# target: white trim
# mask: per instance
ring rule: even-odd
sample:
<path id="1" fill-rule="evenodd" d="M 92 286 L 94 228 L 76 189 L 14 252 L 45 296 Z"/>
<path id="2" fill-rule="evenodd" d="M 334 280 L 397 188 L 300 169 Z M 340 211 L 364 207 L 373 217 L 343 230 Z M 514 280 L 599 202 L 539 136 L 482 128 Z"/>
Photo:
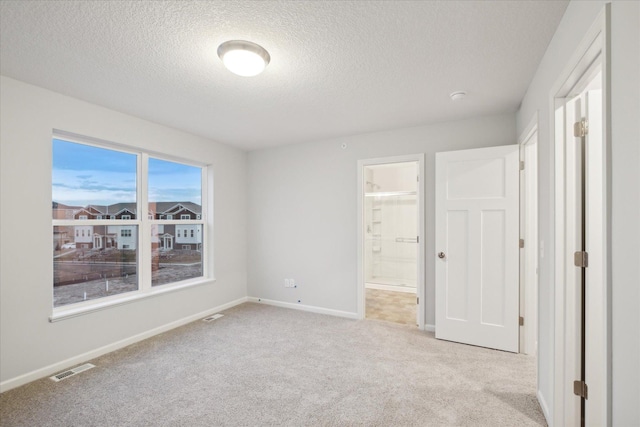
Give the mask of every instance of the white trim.
<path id="1" fill-rule="evenodd" d="M 206 223 L 206 221 L 202 219 L 196 220 L 181 220 L 177 219 L 167 220 L 157 220 L 153 219 L 155 220 L 149 220 L 152 224 L 167 225 L 202 225 Z M 128 222 L 126 223 L 130 223 L 132 222 Z"/>
<path id="2" fill-rule="evenodd" d="M 127 220 L 107 219 L 97 220 L 65 220 L 53 219 L 52 225 L 55 226 L 71 227 L 72 226 L 117 226 L 136 225 L 140 225 L 141 221 L 137 219 Z"/>
<path id="3" fill-rule="evenodd" d="M 547 425 L 552 426 L 551 418 L 547 403 L 540 391 L 538 390 L 536 394 L 538 401 L 544 416 L 547 423 Z"/>
<path id="4" fill-rule="evenodd" d="M 254 297 L 248 297 L 249 302 L 264 304 L 284 308 L 292 309 L 314 313 L 346 318 L 356 320 L 358 319 L 358 313 L 354 313 L 320 307 L 305 305 L 298 303 L 294 303 L 265 299 Z"/>
<path id="5" fill-rule="evenodd" d="M 197 286 L 211 284 L 215 283 L 216 279 L 205 279 L 199 278 L 156 286 L 144 291 L 134 291 L 109 297 L 101 298 L 61 307 L 54 308 L 53 314 L 49 317 L 49 321 L 52 323 L 71 318 L 76 317 L 109 308 L 168 293 Z"/>
<path id="6" fill-rule="evenodd" d="M 406 293 L 410 293 L 415 295 L 417 293 L 417 289 L 413 287 L 399 286 L 369 282 L 365 282 L 365 289 L 374 289 L 388 291 Z"/>
<path id="7" fill-rule="evenodd" d="M 538 207 L 539 203 L 538 180 L 538 115 L 537 110 L 532 119 L 519 138 L 518 143 L 520 147 L 520 160 L 524 162 L 525 167 L 520 172 L 520 237 L 525 243 L 520 252 L 520 316 L 525 318 L 524 325 L 520 327 L 520 352 L 537 356 L 538 329 L 537 292 L 539 285 L 537 273 L 530 275 L 531 271 L 537 271 L 538 266 L 539 214 Z M 536 374 L 539 367 L 536 365 Z"/>
<path id="8" fill-rule="evenodd" d="M 177 213 L 183 210 L 186 210 L 195 214 L 199 214 L 198 213 L 187 207 L 184 204 L 180 203 L 176 203 L 176 204 L 165 210 L 161 212 L 156 212 L 159 214 L 166 214 L 166 212 L 170 212 L 170 211 L 174 210 L 174 208 L 180 207 L 183 209 L 177 209 Z M 200 166 L 188 165 L 186 166 L 191 166 L 204 168 L 204 166 Z M 201 211 L 202 209 L 203 203 L 202 205 L 201 203 Z M 163 160 L 165 159 L 161 159 L 159 160 Z M 173 163 L 177 163 L 179 162 L 175 162 Z M 161 202 L 156 202 L 159 203 Z"/>
<path id="9" fill-rule="evenodd" d="M 159 334 L 184 325 L 218 312 L 223 311 L 248 301 L 247 297 L 244 297 L 186 317 L 115 342 L 67 359 L 13 378 L 3 381 L 0 385 L 0 392 L 4 392 L 38 379 L 43 378 L 77 364 L 83 363 L 98 357 Z"/>
<path id="10" fill-rule="evenodd" d="M 430 332 L 435 332 L 435 324 L 425 324 L 425 326 L 424 330 Z"/>
<path id="11" fill-rule="evenodd" d="M 140 222 L 140 228 L 138 226 L 137 245 L 140 249 L 138 255 L 138 263 L 137 268 L 139 273 L 138 282 L 138 291 L 147 292 L 152 290 L 152 282 L 153 278 L 152 267 L 153 262 L 152 247 L 153 236 L 152 235 L 152 225 L 148 215 L 143 215 L 148 209 L 149 205 L 148 200 L 149 182 L 148 178 L 149 171 L 148 167 L 149 159 L 149 155 L 145 152 L 141 152 L 138 156 L 138 168 L 136 172 L 137 184 L 136 210 L 139 214 L 134 217 Z M 116 212 L 116 216 L 120 213 L 126 208 Z"/>
<path id="12" fill-rule="evenodd" d="M 136 212 L 131 211 L 131 209 L 125 207 L 114 213 L 114 215 L 118 215 L 125 211 L 129 212 L 132 215 L 136 215 Z M 112 205 L 119 204 L 117 203 L 113 203 Z M 114 149 L 113 151 L 115 151 Z M 129 219 L 131 219 L 130 217 Z"/>
<path id="13" fill-rule="evenodd" d="M 418 215 L 418 234 L 419 238 L 418 249 L 418 268 L 416 292 L 419 302 L 417 309 L 418 329 L 425 330 L 426 309 L 425 298 L 426 290 L 425 273 L 426 253 L 425 249 L 426 245 L 425 228 L 425 156 L 423 152 L 417 154 L 358 160 L 357 165 L 357 284 L 357 319 L 365 319 L 365 298 L 364 263 L 363 244 L 364 240 L 363 227 L 364 206 L 363 201 L 365 193 L 363 175 L 365 166 L 397 163 L 418 162 L 417 169 L 419 178 L 417 195 Z"/>
<path id="14" fill-rule="evenodd" d="M 602 72 L 603 110 L 603 158 L 601 163 L 603 176 L 602 211 L 604 227 L 603 234 L 603 247 L 596 249 L 602 253 L 601 257 L 604 278 L 601 303 L 603 321 L 602 332 L 603 336 L 596 337 L 596 341 L 602 342 L 601 350 L 604 361 L 603 371 L 595 374 L 602 375 L 600 393 L 604 393 L 603 407 L 594 409 L 602 414 L 603 419 L 586 421 L 595 425 L 610 425 L 611 421 L 610 300 L 610 266 L 609 219 L 610 196 L 607 188 L 611 173 L 609 153 L 610 135 L 610 15 L 610 3 L 607 3 L 579 44 L 549 94 L 549 130 L 554 149 L 550 153 L 555 174 L 550 183 L 555 194 L 554 203 L 554 246 L 555 250 L 554 269 L 555 306 L 554 323 L 554 406 L 553 421 L 550 425 L 572 425 L 579 421 L 574 413 L 566 409 L 575 406 L 570 380 L 575 379 L 571 373 L 576 369 L 576 362 L 570 355 L 579 343 L 573 331 L 574 322 L 567 322 L 567 318 L 573 314 L 567 312 L 567 305 L 573 288 L 567 281 L 571 270 L 567 269 L 567 265 L 571 265 L 569 252 L 574 249 L 567 247 L 567 237 L 566 218 L 573 213 L 565 203 L 570 196 L 565 190 L 571 182 L 565 174 L 566 161 L 564 131 L 556 129 L 556 122 L 564 119 L 566 108 L 559 109 L 558 102 L 571 95 L 577 95 L 583 88 L 576 87 L 583 81 L 584 76 L 593 71 L 593 65 L 599 61 Z M 595 405 L 594 400 L 590 398 L 586 405 Z M 556 117 L 558 109 L 563 117 Z"/>

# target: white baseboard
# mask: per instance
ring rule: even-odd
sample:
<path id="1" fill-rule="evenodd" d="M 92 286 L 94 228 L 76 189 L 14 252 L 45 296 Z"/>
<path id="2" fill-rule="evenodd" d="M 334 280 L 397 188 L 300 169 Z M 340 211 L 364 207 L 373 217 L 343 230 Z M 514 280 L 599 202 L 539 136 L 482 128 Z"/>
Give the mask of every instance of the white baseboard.
<path id="1" fill-rule="evenodd" d="M 356 313 L 342 311 L 313 306 L 298 304 L 300 303 L 295 303 L 285 302 L 254 297 L 248 297 L 248 301 L 252 302 L 293 309 L 304 311 L 341 317 L 358 320 L 358 314 Z"/>
<path id="2" fill-rule="evenodd" d="M 435 325 L 429 324 L 425 324 L 425 331 L 431 332 L 435 332 Z"/>
<path id="3" fill-rule="evenodd" d="M 100 356 L 127 346 L 159 334 L 184 325 L 218 312 L 225 310 L 248 301 L 247 296 L 230 302 L 175 321 L 147 331 L 102 347 L 84 353 L 53 364 L 19 376 L 0 383 L 0 393 L 12 389 L 41 378 L 46 377 L 73 366 L 93 359 Z"/>
<path id="4" fill-rule="evenodd" d="M 546 401 L 540 391 L 538 390 L 536 394 L 537 396 L 538 401 L 540 405 L 548 426 L 552 426 L 553 424 L 550 416 L 548 407 Z"/>

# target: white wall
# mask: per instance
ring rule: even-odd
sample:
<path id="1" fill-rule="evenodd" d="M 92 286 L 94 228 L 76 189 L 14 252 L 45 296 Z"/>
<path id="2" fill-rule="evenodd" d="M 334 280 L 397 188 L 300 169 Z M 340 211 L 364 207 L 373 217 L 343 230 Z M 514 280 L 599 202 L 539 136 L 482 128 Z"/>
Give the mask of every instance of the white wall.
<path id="1" fill-rule="evenodd" d="M 0 251 L 0 382 L 5 383 L 20 376 L 148 331 L 246 296 L 246 153 L 221 144 L 52 92 L 5 77 L 0 77 L 0 154 L 1 164 Z M 169 293 L 54 323 L 47 321 L 52 312 L 52 279 L 51 167 L 52 161 L 51 136 L 54 128 L 212 164 L 214 169 L 214 224 L 215 275 L 217 282 Z"/>
<path id="2" fill-rule="evenodd" d="M 435 220 L 434 207 L 434 153 L 438 152 L 516 143 L 515 122 L 513 113 L 462 121 L 409 128 L 255 151 L 248 153 L 248 198 L 249 296 L 280 301 L 297 303 L 352 313 L 357 313 L 357 229 L 357 160 L 407 154 L 426 153 L 426 324 L 434 324 L 434 271 L 435 259 L 434 236 Z M 283 278 L 295 278 L 298 288 L 284 288 Z M 348 144 L 346 149 L 341 148 L 342 143 Z"/>
<path id="3" fill-rule="evenodd" d="M 611 28 L 611 67 L 612 77 L 611 104 L 612 126 L 612 277 L 612 400 L 613 424 L 623 426 L 640 424 L 640 401 L 638 384 L 640 380 L 640 320 L 638 314 L 640 306 L 639 292 L 640 280 L 638 248 L 640 208 L 639 186 L 640 180 L 640 131 L 638 126 L 640 114 L 639 102 L 640 11 L 638 2 L 614 1 L 612 5 Z M 554 335 L 553 331 L 554 285 L 553 270 L 554 166 L 550 124 L 549 98 L 551 89 L 562 73 L 586 32 L 604 7 L 605 1 L 571 1 L 539 67 L 517 114 L 518 133 L 522 132 L 537 111 L 539 115 L 539 187 L 540 239 L 544 244 L 544 257 L 540 259 L 539 317 L 540 321 L 539 362 L 539 391 L 549 410 L 553 414 L 553 379 Z"/>
<path id="4" fill-rule="evenodd" d="M 612 7 L 612 82 L 611 95 L 612 131 L 612 242 L 612 393 L 613 404 L 612 408 L 614 425 L 640 425 L 640 252 L 639 248 L 640 238 L 640 2 L 613 2 Z"/>

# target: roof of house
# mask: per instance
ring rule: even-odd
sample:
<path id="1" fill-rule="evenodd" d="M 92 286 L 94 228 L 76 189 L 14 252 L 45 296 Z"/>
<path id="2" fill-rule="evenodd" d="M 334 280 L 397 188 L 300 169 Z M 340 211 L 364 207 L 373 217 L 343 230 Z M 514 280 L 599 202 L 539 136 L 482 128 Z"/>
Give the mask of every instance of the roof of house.
<path id="1" fill-rule="evenodd" d="M 94 210 L 104 215 L 114 215 L 119 214 L 124 211 L 128 211 L 135 215 L 136 213 L 136 203 L 119 203 L 108 205 L 97 205 L 91 204 L 83 207 L 81 206 L 69 206 L 54 201 L 52 205 L 54 210 L 73 210 L 75 213 L 83 210 L 89 211 Z M 162 214 L 172 214 L 185 209 L 197 214 L 201 214 L 201 206 L 192 202 L 184 202 L 168 201 L 166 202 L 149 202 L 150 210 L 151 213 L 155 207 L 155 213 Z"/>

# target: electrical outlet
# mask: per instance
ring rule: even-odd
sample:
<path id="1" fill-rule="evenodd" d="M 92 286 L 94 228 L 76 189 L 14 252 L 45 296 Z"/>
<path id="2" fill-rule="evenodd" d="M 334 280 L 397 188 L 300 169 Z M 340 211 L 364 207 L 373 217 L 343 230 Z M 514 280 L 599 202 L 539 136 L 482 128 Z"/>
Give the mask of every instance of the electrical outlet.
<path id="1" fill-rule="evenodd" d="M 296 287 L 295 282 L 295 280 L 294 279 L 290 279 L 290 287 L 292 288 Z"/>
<path id="2" fill-rule="evenodd" d="M 288 279 L 284 279 L 284 283 L 285 283 L 284 285 L 286 288 L 291 287 L 290 280 Z"/>

